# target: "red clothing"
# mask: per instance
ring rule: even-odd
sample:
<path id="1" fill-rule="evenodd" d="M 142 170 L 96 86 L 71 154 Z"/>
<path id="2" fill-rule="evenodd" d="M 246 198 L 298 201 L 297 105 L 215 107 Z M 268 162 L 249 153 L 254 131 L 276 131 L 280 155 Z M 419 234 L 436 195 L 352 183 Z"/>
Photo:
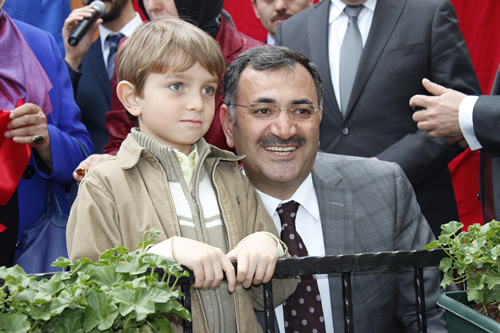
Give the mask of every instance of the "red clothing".
<path id="1" fill-rule="evenodd" d="M 116 75 L 114 75 L 113 80 L 111 107 L 112 111 L 107 112 L 105 121 L 107 129 L 110 135 L 108 143 L 102 152 L 116 155 L 122 142 L 126 137 L 132 127 L 137 125 L 132 123 L 128 118 L 123 106 L 117 97 L 116 92 Z M 265 44 L 237 31 L 225 18 L 221 16 L 221 22 L 218 34 L 215 39 L 221 47 L 224 58 L 228 65 L 241 53 L 253 47 L 265 46 Z M 220 109 L 223 103 L 223 98 L 222 85 L 220 84 L 215 99 L 215 115 L 211 126 L 204 137 L 207 142 L 222 149 L 234 151 L 234 149 L 228 148 L 219 117 Z"/>

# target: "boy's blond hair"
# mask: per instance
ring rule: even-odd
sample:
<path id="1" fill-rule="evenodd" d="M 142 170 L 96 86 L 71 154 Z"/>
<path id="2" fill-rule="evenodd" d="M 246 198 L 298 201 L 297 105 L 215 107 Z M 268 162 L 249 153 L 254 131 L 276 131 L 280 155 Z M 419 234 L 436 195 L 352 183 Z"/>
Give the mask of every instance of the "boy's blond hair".
<path id="1" fill-rule="evenodd" d="M 120 48 L 117 55 L 116 69 L 118 82 L 124 80 L 133 84 L 138 95 L 143 98 L 143 89 L 146 78 L 151 73 L 181 72 L 187 70 L 197 62 L 210 73 L 220 80 L 225 70 L 225 61 L 218 43 L 208 34 L 191 24 L 176 18 L 164 18 L 144 23 L 136 28 L 130 37 L 123 44 Z"/>

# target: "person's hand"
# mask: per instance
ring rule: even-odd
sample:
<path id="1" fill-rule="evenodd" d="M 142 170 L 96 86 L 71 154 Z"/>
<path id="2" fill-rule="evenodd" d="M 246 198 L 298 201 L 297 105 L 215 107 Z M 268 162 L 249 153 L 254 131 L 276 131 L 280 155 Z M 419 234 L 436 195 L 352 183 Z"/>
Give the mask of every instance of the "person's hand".
<path id="1" fill-rule="evenodd" d="M 113 156 L 114 155 L 106 154 L 94 154 L 89 156 L 79 164 L 73 173 L 73 177 L 77 183 L 79 185 L 85 174 L 89 169 L 93 167 L 98 163 Z"/>
<path id="2" fill-rule="evenodd" d="M 221 249 L 209 245 L 198 241 L 182 237 L 175 237 L 172 241 L 172 254 L 176 262 L 187 267 L 192 270 L 195 276 L 195 281 L 194 288 L 214 288 L 218 286 L 223 279 L 225 271 L 229 292 L 233 292 L 235 288 L 235 273 L 234 268 L 231 262 Z"/>
<path id="3" fill-rule="evenodd" d="M 428 136 L 432 138 L 443 137 L 451 138 L 447 142 L 456 142 L 463 138 L 459 123 L 459 108 L 460 104 L 466 95 L 455 90 L 446 88 L 430 81 L 426 78 L 422 82 L 427 91 L 435 96 L 415 95 L 410 100 L 410 107 L 415 108 L 420 107 L 424 109 L 413 113 L 413 120 L 418 123 L 418 129 L 428 131 Z"/>
<path id="4" fill-rule="evenodd" d="M 258 232 L 251 235 L 246 239 L 226 255 L 231 260 L 236 260 L 238 264 L 236 282 L 241 283 L 244 288 L 249 288 L 252 284 L 257 285 L 269 282 L 273 276 L 276 263 L 278 257 L 278 253 L 276 241 L 264 232 Z"/>
<path id="5" fill-rule="evenodd" d="M 78 71 L 83 58 L 88 51 L 90 47 L 94 33 L 98 26 L 102 22 L 101 18 L 97 19 L 89 30 L 79 42 L 77 46 L 72 46 L 68 43 L 68 39 L 82 20 L 91 16 L 95 9 L 91 6 L 83 6 L 85 7 L 78 8 L 72 11 L 65 21 L 62 29 L 62 33 L 65 51 L 65 61 L 70 65 L 73 70 Z"/>
<path id="6" fill-rule="evenodd" d="M 11 139 L 15 142 L 21 144 L 28 144 L 34 149 L 35 149 L 44 162 L 51 168 L 52 166 L 52 158 L 50 144 L 50 138 L 47 126 L 47 119 L 44 113 L 40 107 L 31 103 L 27 103 L 18 107 L 11 112 L 9 116 L 11 120 L 7 126 L 7 131 L 3 134 L 6 138 Z"/>

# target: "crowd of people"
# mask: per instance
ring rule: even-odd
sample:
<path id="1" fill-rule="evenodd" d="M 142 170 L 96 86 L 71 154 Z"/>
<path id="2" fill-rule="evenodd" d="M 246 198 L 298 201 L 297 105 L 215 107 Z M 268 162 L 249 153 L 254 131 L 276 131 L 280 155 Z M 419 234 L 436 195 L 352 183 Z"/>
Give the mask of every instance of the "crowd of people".
<path id="1" fill-rule="evenodd" d="M 2 164 L 9 170 L 0 198 L 0 265 L 15 265 L 16 242 L 45 210 L 47 186 L 54 186 L 64 211 L 68 212 L 67 247 L 70 260 L 86 257 L 96 260 L 101 252 L 119 244 L 131 249 L 142 240 L 143 231 L 153 228 L 162 231 L 160 238 L 147 250 L 190 268 L 195 276 L 192 311 L 194 332 L 262 332 L 262 295 L 253 287 L 271 281 L 278 258 L 422 249 L 440 234 L 440 225 L 459 218 L 448 163 L 464 149 L 482 150 L 481 199 L 486 223 L 500 212 L 500 144 L 495 134 L 500 112 L 496 96 L 483 96 L 450 0 L 250 0 L 255 14 L 269 34 L 265 41 L 258 41 L 238 31 L 222 0 L 137 0 L 146 23 L 134 9 L 133 0 L 104 0 L 105 10 L 75 47 L 67 40 L 78 25 L 97 11 L 88 0 L 69 14 L 62 27 L 65 54 L 62 58 L 51 34 L 10 18 L 0 0 L 0 45 L 4 45 L 0 67 L 0 123 L 4 131 Z M 340 275 L 318 275 L 273 279 L 276 324 L 280 332 L 344 332 L 342 289 Z M 401 332 L 418 330 L 412 271 L 352 274 L 353 313 L 356 330 L 363 332 Z M 431 332 L 447 332 L 443 312 L 436 303 L 440 293 L 438 268 L 424 270 L 427 325 Z M 73 182 L 80 184 L 74 203 L 69 198 Z M 7 143 L 25 160 L 5 154 Z M 231 261 L 239 262 L 235 273 Z M 175 322 L 174 332 L 183 326 Z"/>

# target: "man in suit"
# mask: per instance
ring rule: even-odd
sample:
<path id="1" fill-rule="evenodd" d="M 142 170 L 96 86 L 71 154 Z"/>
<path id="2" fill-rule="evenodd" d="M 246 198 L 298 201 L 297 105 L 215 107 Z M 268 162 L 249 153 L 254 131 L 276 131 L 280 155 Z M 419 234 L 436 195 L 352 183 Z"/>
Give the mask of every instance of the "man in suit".
<path id="1" fill-rule="evenodd" d="M 261 22 L 263 26 L 268 32 L 267 38 L 264 42 L 269 45 L 274 45 L 276 29 L 279 24 L 300 11 L 310 6 L 314 3 L 314 0 L 295 0 L 291 1 L 285 0 L 251 0 L 252 7 L 256 16 Z"/>
<path id="2" fill-rule="evenodd" d="M 416 95 L 410 99 L 411 107 L 420 107 L 425 109 L 412 114 L 414 121 L 418 123 L 419 130 L 428 131 L 429 137 L 446 137 L 447 142 L 453 144 L 457 142 L 463 147 L 468 147 L 472 150 L 481 150 L 480 196 L 485 223 L 500 216 L 500 139 L 497 132 L 500 127 L 500 92 L 494 86 L 490 96 L 468 96 L 453 89 L 449 89 L 425 79 L 422 84 L 434 96 Z M 494 200 L 487 201 L 486 196 Z M 491 175 L 491 180 L 487 177 Z"/>
<path id="3" fill-rule="evenodd" d="M 236 58 L 226 71 L 224 89 L 225 104 L 221 109 L 221 120 L 228 145 L 236 148 L 237 153 L 247 155 L 242 161 L 244 172 L 260 195 L 278 230 L 282 230 L 278 209 L 291 200 L 299 203 L 295 223 L 297 231 L 310 256 L 349 254 L 367 252 L 421 249 L 433 239 L 432 231 L 421 213 L 412 188 L 398 164 L 365 158 L 318 153 L 320 123 L 324 111 L 321 79 L 316 67 L 303 55 L 283 47 L 268 46 L 248 50 Z M 384 271 L 353 274 L 353 289 L 354 329 L 359 332 L 391 332 L 416 331 L 415 295 L 413 290 L 413 272 Z M 316 276 L 324 318 L 314 321 L 314 325 L 324 322 L 325 327 L 306 327 L 309 332 L 315 329 L 319 332 L 344 332 L 341 277 L 333 274 L 329 276 Z M 428 327 L 430 332 L 446 332 L 442 312 L 436 305 L 439 294 L 439 273 L 436 267 L 425 271 L 426 306 Z M 293 325 L 285 319 L 287 310 L 285 305 L 276 312 L 281 333 L 285 326 L 304 333 L 305 327 Z M 287 301 L 293 302 L 294 293 Z M 309 304 L 302 307 L 309 310 Z M 292 255 L 291 245 L 287 244 Z M 297 311 L 301 314 L 308 311 Z"/>
<path id="4" fill-rule="evenodd" d="M 69 45 L 68 38 L 82 20 L 91 16 L 94 10 L 92 6 L 87 6 L 73 10 L 65 21 L 62 31 L 66 55 L 65 60 L 69 71 L 75 94 L 75 99 L 82 112 L 82 121 L 87 127 L 92 139 L 96 153 L 101 153 L 108 140 L 109 134 L 105 126 L 105 116 L 111 106 L 111 77 L 108 72 L 112 73 L 114 66 L 113 49 L 113 38 L 119 39 L 123 36 L 129 36 L 142 21 L 138 13 L 134 11 L 133 0 L 109 0 L 104 2 L 106 9 L 102 18 L 97 20 L 93 26 L 76 46 Z M 92 38 L 97 27 L 99 28 L 99 38 L 93 43 Z M 89 5 L 92 0 L 82 0 L 84 5 Z"/>
<path id="5" fill-rule="evenodd" d="M 425 93 L 420 81 L 425 77 L 468 94 L 478 94 L 480 89 L 465 42 L 459 28 L 452 4 L 446 0 L 324 0 L 297 14 L 279 26 L 276 33 L 277 45 L 284 45 L 309 57 L 313 63 L 317 64 L 325 86 L 324 116 L 321 124 L 320 149 L 326 152 L 376 158 L 397 163 L 401 166 L 413 186 L 423 213 L 437 236 L 440 232 L 440 224 L 459 219 L 448 164 L 462 149 L 456 145 L 447 145 L 443 139 L 431 139 L 412 122 L 412 110 L 407 103 L 414 94 Z M 346 69 L 345 63 L 352 55 L 341 57 L 341 48 L 346 31 L 352 31 L 348 27 L 349 18 L 345 11 L 346 5 L 362 6 L 357 19 L 361 48 L 359 61 L 351 77 L 351 90 L 344 85 L 348 80 L 340 80 L 341 71 Z M 345 99 L 341 99 L 340 90 L 347 91 Z"/>

